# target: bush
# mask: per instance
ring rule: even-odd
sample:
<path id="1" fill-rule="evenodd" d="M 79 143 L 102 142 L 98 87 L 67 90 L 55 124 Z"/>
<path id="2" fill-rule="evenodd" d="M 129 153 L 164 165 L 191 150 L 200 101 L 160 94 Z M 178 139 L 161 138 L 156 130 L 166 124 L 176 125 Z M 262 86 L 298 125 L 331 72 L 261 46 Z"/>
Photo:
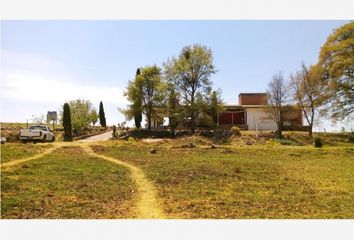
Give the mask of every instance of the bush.
<path id="1" fill-rule="evenodd" d="M 317 136 L 315 139 L 315 147 L 318 148 L 322 148 L 323 145 L 321 139 Z"/>
<path id="2" fill-rule="evenodd" d="M 354 134 L 352 133 L 349 137 L 349 139 L 348 139 L 350 143 L 354 143 Z"/>
<path id="3" fill-rule="evenodd" d="M 241 129 L 236 126 L 234 126 L 231 128 L 231 132 L 233 136 L 241 136 L 240 130 Z"/>
<path id="4" fill-rule="evenodd" d="M 112 137 L 115 138 L 116 138 L 116 127 L 117 126 L 113 125 L 113 130 Z"/>

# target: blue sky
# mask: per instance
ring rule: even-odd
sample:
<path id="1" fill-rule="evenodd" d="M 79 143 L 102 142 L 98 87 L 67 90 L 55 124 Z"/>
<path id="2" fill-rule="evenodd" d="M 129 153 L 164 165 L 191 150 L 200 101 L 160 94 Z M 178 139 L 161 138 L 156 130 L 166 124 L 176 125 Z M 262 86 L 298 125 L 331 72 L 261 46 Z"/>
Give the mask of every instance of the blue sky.
<path id="1" fill-rule="evenodd" d="M 79 98 L 91 100 L 97 108 L 100 100 L 104 103 L 108 124 L 115 124 L 125 119 L 117 109 L 128 104 L 122 94 L 129 80 L 133 78 L 137 67 L 152 64 L 162 65 L 169 57 L 176 56 L 184 46 L 199 43 L 211 48 L 214 55 L 214 62 L 218 72 L 211 77 L 215 87 L 222 89 L 222 97 L 226 103 L 237 103 L 237 97 L 240 92 L 264 92 L 273 74 L 281 70 L 287 76 L 300 67 L 301 61 L 311 64 L 316 62 L 320 48 L 328 36 L 336 28 L 348 21 L 198 21 L 75 21 L 62 20 L 58 21 L 1 21 L 1 121 L 10 122 L 24 122 L 33 115 L 45 114 L 49 110 L 60 110 L 64 101 Z"/>

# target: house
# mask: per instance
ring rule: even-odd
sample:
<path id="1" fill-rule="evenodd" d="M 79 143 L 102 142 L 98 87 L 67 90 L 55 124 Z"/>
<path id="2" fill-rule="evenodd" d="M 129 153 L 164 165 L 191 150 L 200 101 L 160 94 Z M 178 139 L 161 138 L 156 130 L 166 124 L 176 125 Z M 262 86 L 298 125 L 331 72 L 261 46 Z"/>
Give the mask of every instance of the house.
<path id="1" fill-rule="evenodd" d="M 238 97 L 238 104 L 230 104 L 224 105 L 224 109 L 218 116 L 216 125 L 220 128 L 230 128 L 233 126 L 237 126 L 241 129 L 246 130 L 264 130 L 273 131 L 277 130 L 277 125 L 271 114 L 272 108 L 268 101 L 268 97 L 267 93 L 240 93 Z M 287 105 L 282 108 L 285 112 L 284 117 L 283 130 L 303 130 L 303 122 L 302 111 L 290 105 Z M 156 129 L 163 126 L 168 127 L 168 120 L 166 110 L 159 108 L 156 111 L 156 115 L 152 117 L 152 127 Z M 207 125 L 203 123 L 203 119 L 204 114 L 200 113 L 200 115 L 196 120 L 196 127 L 205 128 Z M 180 123 L 180 127 L 188 127 L 188 118 L 184 123 Z"/>
<path id="2" fill-rule="evenodd" d="M 268 104 L 268 98 L 267 93 L 240 93 L 238 99 L 238 105 L 225 105 L 225 110 L 219 114 L 218 119 L 217 125 L 221 127 L 226 127 L 237 126 L 242 129 L 249 130 L 276 130 L 277 128 L 275 120 L 271 117 L 271 105 Z M 303 124 L 302 117 L 302 113 L 300 109 L 296 109 L 292 106 L 283 106 L 286 110 L 286 116 L 284 119 L 284 128 L 289 128 L 294 129 L 301 128 Z"/>

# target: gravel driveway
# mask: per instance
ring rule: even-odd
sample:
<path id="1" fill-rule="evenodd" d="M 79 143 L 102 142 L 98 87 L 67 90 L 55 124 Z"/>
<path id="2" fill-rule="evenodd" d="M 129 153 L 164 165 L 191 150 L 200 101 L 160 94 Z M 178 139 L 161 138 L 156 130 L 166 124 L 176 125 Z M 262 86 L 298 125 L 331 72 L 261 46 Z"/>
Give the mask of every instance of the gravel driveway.
<path id="1" fill-rule="evenodd" d="M 107 132 L 106 132 L 102 134 L 97 135 L 84 139 L 77 141 L 80 142 L 90 142 L 103 141 L 110 140 L 108 139 L 112 138 L 113 131 L 109 131 Z"/>

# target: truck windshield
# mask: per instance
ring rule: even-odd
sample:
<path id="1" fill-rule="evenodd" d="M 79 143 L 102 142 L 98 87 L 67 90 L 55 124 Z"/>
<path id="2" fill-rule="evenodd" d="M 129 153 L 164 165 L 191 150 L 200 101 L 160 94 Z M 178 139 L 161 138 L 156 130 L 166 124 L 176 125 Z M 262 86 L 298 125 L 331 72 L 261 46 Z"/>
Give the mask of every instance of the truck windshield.
<path id="1" fill-rule="evenodd" d="M 47 131 L 47 128 L 44 126 L 30 126 L 29 129 L 32 130 L 40 130 Z"/>

